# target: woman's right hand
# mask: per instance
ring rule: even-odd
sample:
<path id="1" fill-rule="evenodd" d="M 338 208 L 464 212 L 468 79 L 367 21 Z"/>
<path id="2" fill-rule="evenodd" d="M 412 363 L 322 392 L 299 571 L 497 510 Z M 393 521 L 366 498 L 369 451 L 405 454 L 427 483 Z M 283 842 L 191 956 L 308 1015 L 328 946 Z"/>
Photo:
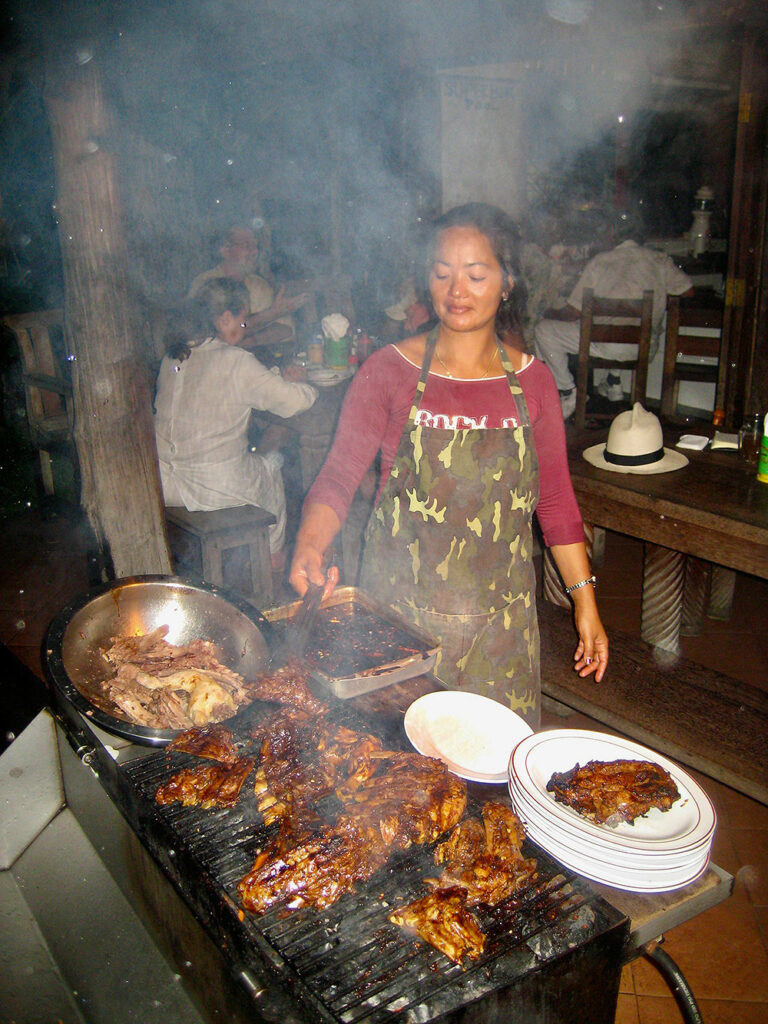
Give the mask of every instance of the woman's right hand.
<path id="1" fill-rule="evenodd" d="M 308 545 L 301 546 L 297 544 L 292 561 L 288 578 L 291 585 L 301 598 L 307 590 L 309 581 L 323 587 L 323 598 L 327 597 L 333 592 L 339 581 L 339 570 L 337 566 L 331 566 L 324 572 L 323 568 L 324 560 L 323 555 L 316 549 Z"/>
<path id="2" fill-rule="evenodd" d="M 317 503 L 312 503 L 305 509 L 297 535 L 288 579 L 291 585 L 302 598 L 307 589 L 308 580 L 324 588 L 324 598 L 332 593 L 339 581 L 339 568 L 333 565 L 326 570 L 326 556 L 332 546 L 335 537 L 341 529 L 341 522 L 332 507 Z"/>

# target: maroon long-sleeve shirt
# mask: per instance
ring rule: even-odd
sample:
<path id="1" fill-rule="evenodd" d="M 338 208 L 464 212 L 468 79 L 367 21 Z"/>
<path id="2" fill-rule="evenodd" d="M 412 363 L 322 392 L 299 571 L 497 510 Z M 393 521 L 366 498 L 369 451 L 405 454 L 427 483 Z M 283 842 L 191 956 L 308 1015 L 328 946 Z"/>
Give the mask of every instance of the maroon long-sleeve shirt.
<path id="1" fill-rule="evenodd" d="M 421 368 L 405 358 L 393 344 L 374 353 L 357 372 L 345 398 L 332 448 L 324 465 L 307 496 L 305 504 L 320 503 L 331 506 L 343 524 L 354 494 L 379 451 L 381 455 L 380 490 L 387 480 L 412 404 Z M 572 487 L 567 463 L 564 426 L 558 393 L 548 367 L 534 358 L 516 375 L 523 390 L 533 428 L 539 467 L 540 491 L 537 515 L 547 545 L 567 544 L 584 541 L 583 525 Z M 505 375 L 478 380 L 459 380 L 430 373 L 417 419 L 423 425 L 457 429 L 477 427 L 489 429 L 517 425 L 516 408 Z"/>

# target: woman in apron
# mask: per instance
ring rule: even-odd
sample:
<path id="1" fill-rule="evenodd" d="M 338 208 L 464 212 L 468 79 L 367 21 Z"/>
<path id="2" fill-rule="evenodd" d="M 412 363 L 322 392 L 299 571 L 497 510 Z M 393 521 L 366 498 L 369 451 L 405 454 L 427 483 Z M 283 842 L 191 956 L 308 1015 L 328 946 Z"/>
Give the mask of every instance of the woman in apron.
<path id="1" fill-rule="evenodd" d="M 490 696 L 524 717 L 535 729 L 540 719 L 539 638 L 535 600 L 532 523 L 535 509 L 566 589 L 572 597 L 579 640 L 574 656 L 575 671 L 602 680 L 608 661 L 608 641 L 598 614 L 581 521 L 568 474 L 564 429 L 557 390 L 548 369 L 524 351 L 518 328 L 524 297 L 518 268 L 516 228 L 502 211 L 484 204 L 469 204 L 445 214 L 437 223 L 429 266 L 429 288 L 438 322 L 436 328 L 380 350 L 366 361 L 350 387 L 328 459 L 306 499 L 290 574 L 291 585 L 302 595 L 309 579 L 332 590 L 339 578 L 335 566 L 323 573 L 323 558 L 343 523 L 354 492 L 378 452 L 381 456 L 381 481 L 365 537 L 359 584 L 441 640 L 441 654 L 434 672 L 444 685 Z"/>

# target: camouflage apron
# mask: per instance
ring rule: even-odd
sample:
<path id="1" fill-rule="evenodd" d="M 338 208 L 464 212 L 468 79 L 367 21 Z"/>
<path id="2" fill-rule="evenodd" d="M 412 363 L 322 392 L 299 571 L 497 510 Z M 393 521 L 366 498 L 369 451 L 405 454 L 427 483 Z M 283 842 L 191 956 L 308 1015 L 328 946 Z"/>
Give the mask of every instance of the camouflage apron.
<path id="1" fill-rule="evenodd" d="M 434 673 L 448 688 L 465 689 L 492 697 L 523 716 L 536 729 L 540 718 L 539 636 L 535 600 L 535 576 L 533 564 L 532 516 L 538 499 L 538 467 L 526 402 L 514 371 L 500 344 L 501 360 L 517 410 L 518 427 L 491 429 L 443 429 L 415 425 L 437 339 L 436 330 L 429 335 L 414 402 L 388 480 L 366 528 L 360 585 L 441 640 L 441 653 Z"/>

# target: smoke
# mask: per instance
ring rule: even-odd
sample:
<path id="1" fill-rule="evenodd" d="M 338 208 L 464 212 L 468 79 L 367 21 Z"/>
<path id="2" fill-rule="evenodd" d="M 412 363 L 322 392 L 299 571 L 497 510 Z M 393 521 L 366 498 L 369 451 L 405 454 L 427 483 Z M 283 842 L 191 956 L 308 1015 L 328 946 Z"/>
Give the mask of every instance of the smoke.
<path id="1" fill-rule="evenodd" d="M 364 306 L 389 301 L 400 271 L 415 255 L 420 223 L 440 209 L 453 168 L 444 166 L 443 153 L 454 126 L 441 100 L 441 83 L 447 70 L 521 67 L 507 101 L 463 113 L 479 127 L 466 180 L 472 185 L 485 161 L 502 159 L 493 182 L 505 179 L 512 214 L 523 216 L 536 209 L 564 216 L 574 204 L 615 202 L 617 150 L 631 121 L 642 129 L 634 144 L 635 174 L 625 184 L 628 200 L 642 199 L 647 159 L 681 168 L 680 138 L 690 147 L 707 115 L 692 102 L 684 114 L 660 124 L 654 78 L 688 62 L 690 42 L 679 33 L 681 5 L 614 0 L 480 0 L 472 4 L 441 0 L 190 0 L 70 2 L 60 12 L 55 4 L 19 0 L 11 10 L 10 72 L 0 121 L 2 212 L 14 257 L 24 253 L 23 237 L 41 254 L 55 226 L 53 166 L 40 94 L 39 41 L 68 61 L 91 60 L 98 67 L 115 112 L 116 138 L 109 141 L 118 155 L 137 286 L 155 297 L 179 298 L 195 273 L 212 265 L 218 235 L 232 225 L 264 217 L 272 230 L 272 271 L 284 279 L 338 268 L 353 274 Z M 655 228 L 680 231 L 703 172 L 701 158 L 682 160 L 689 181 L 667 168 L 669 182 L 655 182 Z"/>

